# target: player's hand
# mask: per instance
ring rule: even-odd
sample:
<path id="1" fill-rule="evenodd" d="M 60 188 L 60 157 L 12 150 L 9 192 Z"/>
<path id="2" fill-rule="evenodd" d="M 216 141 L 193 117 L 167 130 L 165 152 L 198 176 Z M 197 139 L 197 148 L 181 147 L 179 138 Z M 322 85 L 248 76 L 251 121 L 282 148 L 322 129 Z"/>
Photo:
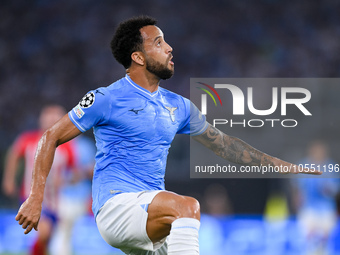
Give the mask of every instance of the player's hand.
<path id="1" fill-rule="evenodd" d="M 316 169 L 303 168 L 300 166 L 292 164 L 293 165 L 289 166 L 289 172 L 287 173 L 298 174 L 304 174 L 317 175 L 321 175 L 322 173 L 323 172 L 319 171 Z"/>
<path id="2" fill-rule="evenodd" d="M 297 174 L 306 174 L 317 175 L 321 175 L 322 173 L 322 172 L 315 169 L 303 168 L 299 168 L 297 165 L 292 172 L 292 173 Z"/>
<path id="3" fill-rule="evenodd" d="M 33 228 L 37 231 L 38 229 L 38 225 L 40 218 L 42 208 L 42 204 L 39 200 L 34 198 L 30 196 L 21 206 L 15 218 L 25 231 L 24 234 L 28 234 Z"/>
<path id="4" fill-rule="evenodd" d="M 323 173 L 314 168 L 315 169 L 305 168 L 300 166 L 302 165 L 297 165 L 286 162 L 281 160 L 277 158 L 274 158 L 273 161 L 276 167 L 278 167 L 281 171 L 282 174 L 303 174 L 320 175 Z"/>

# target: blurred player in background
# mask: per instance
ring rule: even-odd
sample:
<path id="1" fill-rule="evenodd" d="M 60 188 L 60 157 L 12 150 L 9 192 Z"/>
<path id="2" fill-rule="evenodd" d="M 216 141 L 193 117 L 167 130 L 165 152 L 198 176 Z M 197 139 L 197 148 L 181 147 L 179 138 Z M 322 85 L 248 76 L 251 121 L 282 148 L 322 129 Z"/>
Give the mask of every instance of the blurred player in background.
<path id="1" fill-rule="evenodd" d="M 39 129 L 25 132 L 18 136 L 14 143 L 9 150 L 6 161 L 2 186 L 4 193 L 8 196 L 13 198 L 17 196 L 19 191 L 19 197 L 21 202 L 25 200 L 30 194 L 31 183 L 32 177 L 35 153 L 40 139 L 44 132 L 59 120 L 65 113 L 65 109 L 58 105 L 48 105 L 42 109 L 39 119 Z M 60 188 L 63 184 L 63 176 L 66 171 L 73 170 L 75 161 L 72 143 L 66 143 L 57 148 L 54 158 L 51 174 L 46 180 L 47 186 L 44 192 L 45 199 L 43 203 L 43 207 L 39 225 L 38 237 L 29 254 L 36 255 L 42 255 L 47 254 L 48 245 L 52 232 L 57 221 L 58 204 L 59 192 Z M 21 160 L 24 160 L 24 170 L 22 184 L 18 190 L 16 180 L 16 176 Z"/>
<path id="2" fill-rule="evenodd" d="M 59 220 L 54 238 L 51 244 L 51 255 L 57 255 L 61 254 L 66 255 L 73 255 L 72 239 L 73 229 L 76 220 L 82 216 L 91 213 L 91 182 L 93 175 L 95 153 L 96 153 L 95 145 L 92 139 L 84 135 L 81 135 L 72 140 L 72 144 L 76 158 L 76 176 L 74 176 L 74 171 L 64 171 L 64 184 L 60 190 L 58 213 Z"/>
<path id="3" fill-rule="evenodd" d="M 307 246 L 308 254 L 327 254 L 326 247 L 329 235 L 334 228 L 337 220 L 336 195 L 340 190 L 339 173 L 334 171 L 336 163 L 330 156 L 328 145 L 324 140 L 314 140 L 309 145 L 307 149 L 307 156 L 301 160 L 301 164 L 315 164 L 315 168 L 318 164 L 321 168 L 326 167 L 327 171 L 323 174 L 323 178 L 301 178 L 293 179 L 293 198 L 292 196 L 293 206 L 297 213 L 297 218 L 307 239 Z"/>
<path id="4" fill-rule="evenodd" d="M 200 209 L 198 201 L 192 197 L 182 196 L 165 190 L 164 178 L 168 151 L 175 134 L 188 134 L 226 160 L 245 165 L 291 166 L 291 164 L 259 151 L 237 138 L 226 135 L 208 123 L 205 118 L 189 100 L 158 86 L 161 80 L 168 79 L 174 74 L 174 65 L 171 46 L 165 42 L 163 33 L 156 25 L 156 20 L 144 16 L 130 19 L 120 24 L 111 43 L 112 52 L 117 61 L 123 65 L 126 70 L 126 76 L 107 87 L 98 88 L 86 94 L 74 108 L 43 135 L 37 152 L 30 196 L 22 205 L 16 217 L 26 234 L 38 226 L 45 182 L 49 173 L 56 147 L 74 138 L 83 132 L 93 128 L 97 147 L 96 162 L 92 186 L 93 210 L 99 231 L 107 243 L 122 250 L 127 254 L 148 254 L 191 255 L 199 254 L 198 232 L 200 225 Z M 306 168 L 304 173 L 311 173 Z"/>

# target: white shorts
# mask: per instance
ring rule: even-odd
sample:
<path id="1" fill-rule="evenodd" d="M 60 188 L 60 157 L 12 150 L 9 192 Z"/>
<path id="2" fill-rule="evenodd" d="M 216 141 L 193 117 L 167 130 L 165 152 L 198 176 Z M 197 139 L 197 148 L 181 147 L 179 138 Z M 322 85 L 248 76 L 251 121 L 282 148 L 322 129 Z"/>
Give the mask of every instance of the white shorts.
<path id="1" fill-rule="evenodd" d="M 123 193 L 115 196 L 108 200 L 100 210 L 96 218 L 96 222 L 101 235 L 106 242 L 112 246 L 120 249 L 127 254 L 166 254 L 165 238 L 159 242 L 153 243 L 149 238 L 146 231 L 146 227 L 148 215 L 147 210 L 149 205 L 157 194 L 163 190 L 158 191 L 145 191 L 134 193 Z M 165 249 L 165 253 L 160 253 L 160 251 Z"/>

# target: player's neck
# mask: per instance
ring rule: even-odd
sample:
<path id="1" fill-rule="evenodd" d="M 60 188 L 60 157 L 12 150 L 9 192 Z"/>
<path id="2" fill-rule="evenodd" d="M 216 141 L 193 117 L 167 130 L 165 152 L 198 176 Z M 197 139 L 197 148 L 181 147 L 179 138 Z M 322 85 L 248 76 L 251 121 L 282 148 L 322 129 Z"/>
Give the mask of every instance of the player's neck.
<path id="1" fill-rule="evenodd" d="M 144 88 L 152 93 L 156 91 L 157 90 L 159 85 L 160 79 L 153 74 L 147 71 L 145 72 L 128 70 L 127 73 L 129 76 L 135 83 Z"/>

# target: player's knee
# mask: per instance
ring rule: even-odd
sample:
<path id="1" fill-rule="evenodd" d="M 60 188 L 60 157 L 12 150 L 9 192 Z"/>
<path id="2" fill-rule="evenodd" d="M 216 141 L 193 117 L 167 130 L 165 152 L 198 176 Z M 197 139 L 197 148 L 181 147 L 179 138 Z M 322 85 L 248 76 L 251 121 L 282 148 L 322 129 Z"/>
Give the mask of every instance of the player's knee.
<path id="1" fill-rule="evenodd" d="M 190 197 L 183 197 L 183 203 L 181 207 L 180 205 L 181 211 L 178 216 L 178 218 L 184 218 L 182 217 L 190 218 L 194 218 L 198 220 L 200 219 L 200 205 L 198 201 L 194 198 Z"/>

